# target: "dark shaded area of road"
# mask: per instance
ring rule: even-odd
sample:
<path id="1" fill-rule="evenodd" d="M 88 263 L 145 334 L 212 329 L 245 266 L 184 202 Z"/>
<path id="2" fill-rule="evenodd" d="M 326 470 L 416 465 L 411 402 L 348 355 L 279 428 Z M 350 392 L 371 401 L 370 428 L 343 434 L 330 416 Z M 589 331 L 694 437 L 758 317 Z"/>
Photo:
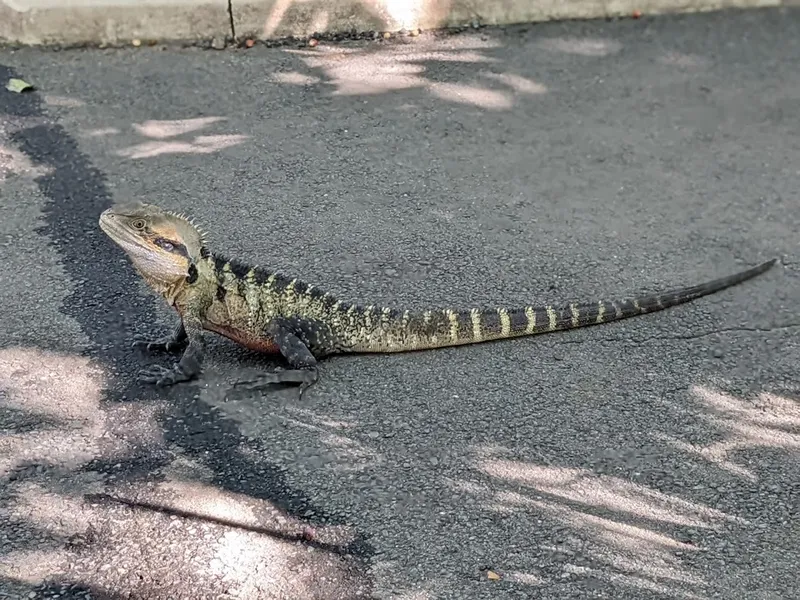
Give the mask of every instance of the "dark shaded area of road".
<path id="1" fill-rule="evenodd" d="M 378 42 L 213 52 L 154 48 L 58 52 L 0 52 L 0 81 L 20 75 L 39 89 L 19 96 L 0 90 L 0 305 L 0 591 L 11 598 L 493 598 L 785 598 L 797 589 L 800 421 L 797 376 L 800 305 L 796 233 L 800 228 L 800 11 L 762 10 L 627 21 L 552 24 Z M 349 299 L 404 307 L 489 305 L 591 299 L 703 281 L 779 255 L 783 264 L 757 279 L 699 302 L 614 325 L 505 343 L 395 356 L 346 357 L 325 361 L 321 382 L 300 401 L 290 389 L 260 395 L 230 394 L 230 384 L 244 372 L 275 365 L 215 338 L 203 380 L 165 392 L 137 385 L 133 374 L 150 359 L 129 349 L 134 332 L 167 330 L 175 318 L 138 280 L 129 264 L 96 227 L 99 212 L 111 203 L 137 197 L 192 214 L 209 230 L 216 249 L 289 272 Z"/>
<path id="2" fill-rule="evenodd" d="M 337 520 L 286 484 L 280 469 L 266 461 L 255 461 L 242 452 L 243 438 L 235 425 L 214 415 L 212 408 L 194 394 L 178 395 L 178 401 L 159 413 L 159 432 L 168 445 L 155 448 L 130 435 L 131 420 L 139 421 L 139 412 L 103 424 L 106 447 L 67 475 L 63 466 L 47 460 L 26 460 L 24 456 L 9 456 L 13 464 L 6 474 L 12 485 L 7 500 L 14 503 L 15 488 L 27 487 L 31 496 L 53 483 L 68 489 L 73 498 L 82 492 L 86 505 L 106 507 L 102 517 L 63 540 L 49 539 L 43 546 L 52 550 L 63 542 L 69 553 L 67 573 L 39 589 L 44 596 L 175 598 L 216 598 L 229 596 L 343 598 L 365 594 L 363 582 L 350 583 L 353 555 L 358 561 L 368 557 L 371 549 L 356 535 L 352 540 L 336 536 L 327 542 L 319 541 L 318 527 L 337 525 Z M 107 369 L 119 369 L 98 392 L 97 409 L 135 398 L 140 406 L 158 402 L 157 392 L 135 383 L 137 364 L 130 348 L 130 335 L 137 325 L 153 322 L 155 312 L 139 301 L 138 291 L 130 286 L 125 266 L 120 260 L 104 266 L 99 278 L 97 264 L 86 258 L 107 253 L 107 243 L 94 232 L 98 213 L 112 202 L 103 173 L 93 166 L 64 127 L 45 118 L 38 94 L 5 96 L 9 124 L 8 143 L 46 172 L 35 181 L 44 199 L 44 223 L 34 231 L 51 240 L 71 280 L 79 284 L 64 300 L 62 311 L 75 320 L 92 343 L 83 354 Z M 244 582 L 230 581 L 224 569 L 215 574 L 183 564 L 185 558 L 161 547 L 174 523 L 202 523 L 205 543 L 213 536 L 242 531 L 230 558 L 249 552 L 247 538 L 256 534 L 273 542 L 256 554 L 250 568 L 270 569 L 260 564 L 276 552 L 283 554 L 282 561 L 298 563 L 290 571 L 302 572 L 301 585 L 262 576 L 262 581 L 253 581 L 252 573 L 244 573 Z M 164 472 L 178 455 L 185 461 L 197 461 L 209 472 L 202 484 L 244 498 L 247 507 L 262 500 L 269 511 L 256 527 L 241 519 L 220 518 L 213 512 L 170 509 L 170 502 L 157 497 L 144 502 L 135 499 L 142 483 L 167 482 Z M 13 403 L 34 386 L 20 384 L 39 375 L 10 347 L 6 375 L 13 382 L 2 390 Z M 66 484 L 65 480 L 78 475 L 96 480 L 122 480 L 129 493 L 121 498 Z M 36 532 L 11 518 L 8 551 L 26 553 Z M 21 424 L 32 416 L 6 415 L 15 434 L 45 429 L 42 422 Z M 214 492 L 198 487 L 185 495 L 191 505 Z M 41 124 L 16 129 L 15 119 L 42 118 Z M 60 404 L 66 401 L 68 381 L 52 391 Z M 49 351 L 70 352 L 69 343 L 43 345 Z M 171 547 L 192 548 L 192 541 L 175 537 Z M 92 552 L 89 571 L 77 559 L 88 550 Z M 4 82 L 18 74 L 3 66 L 0 77 Z M 141 556 L 131 556 L 130 546 L 145 544 Z M 24 579 L 32 567 L 29 557 L 20 570 Z M 297 545 L 315 552 L 307 557 L 291 546 Z M 61 422 L 53 425 L 69 429 L 69 423 Z M 343 577 L 329 576 L 341 568 Z M 142 537 L 142 526 L 150 534 Z M 205 559 L 213 564 L 213 554 Z"/>

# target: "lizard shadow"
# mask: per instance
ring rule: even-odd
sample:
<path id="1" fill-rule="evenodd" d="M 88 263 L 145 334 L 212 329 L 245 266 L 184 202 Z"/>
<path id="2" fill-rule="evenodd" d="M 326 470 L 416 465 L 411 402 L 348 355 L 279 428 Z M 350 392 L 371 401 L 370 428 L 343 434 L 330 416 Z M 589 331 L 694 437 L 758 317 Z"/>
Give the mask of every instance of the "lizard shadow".
<path id="1" fill-rule="evenodd" d="M 34 180 L 45 200 L 42 212 L 42 223 L 35 231 L 47 239 L 61 258 L 62 267 L 72 282 L 79 282 L 64 299 L 61 310 L 79 324 L 93 345 L 83 353 L 102 366 L 108 383 L 100 393 L 100 407 L 121 403 L 160 404 L 165 399 L 160 390 L 137 383 L 134 376 L 142 364 L 130 347 L 132 332 L 156 319 L 153 303 L 141 301 L 137 288 L 129 283 L 136 278 L 130 266 L 117 259 L 117 253 L 102 236 L 97 224 L 100 213 L 114 202 L 104 174 L 93 165 L 64 127 L 55 122 L 46 122 L 11 133 L 10 141 L 35 164 L 47 167 L 46 172 Z M 284 474 L 266 458 L 256 458 L 241 451 L 248 443 L 234 422 L 215 412 L 206 404 L 197 400 L 192 386 L 169 392 L 170 404 L 156 416 L 163 427 L 163 444 L 157 447 L 140 446 L 138 453 L 127 460 L 97 458 L 81 468 L 102 473 L 108 483 L 118 484 L 121 477 L 130 485 L 152 478 L 153 472 L 170 461 L 170 448 L 179 447 L 182 453 L 211 472 L 213 486 L 268 502 L 296 519 L 316 525 L 344 524 L 342 520 L 311 501 L 306 493 L 288 484 Z M 13 116 L 46 117 L 38 91 L 23 95 L 3 94 L 0 110 Z M 370 544 L 356 533 L 359 542 L 347 550 L 359 561 L 367 561 L 373 552 Z M 0 64 L 0 80 L 14 76 L 13 70 Z M 358 579 L 366 579 L 365 571 L 359 571 Z"/>

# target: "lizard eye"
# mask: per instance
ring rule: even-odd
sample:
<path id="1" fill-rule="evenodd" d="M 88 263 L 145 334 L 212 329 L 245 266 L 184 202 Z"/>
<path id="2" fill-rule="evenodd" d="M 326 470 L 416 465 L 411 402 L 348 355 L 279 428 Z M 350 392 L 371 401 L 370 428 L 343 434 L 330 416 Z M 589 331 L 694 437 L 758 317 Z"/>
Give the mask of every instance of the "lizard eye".
<path id="1" fill-rule="evenodd" d="M 132 222 L 132 227 L 138 230 L 144 229 L 146 224 L 144 219 L 137 219 Z"/>

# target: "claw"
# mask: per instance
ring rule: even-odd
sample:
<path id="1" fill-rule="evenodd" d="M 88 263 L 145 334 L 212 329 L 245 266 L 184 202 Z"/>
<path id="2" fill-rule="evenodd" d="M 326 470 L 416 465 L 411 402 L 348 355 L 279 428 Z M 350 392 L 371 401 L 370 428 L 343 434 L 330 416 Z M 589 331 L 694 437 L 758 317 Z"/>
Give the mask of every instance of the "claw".
<path id="1" fill-rule="evenodd" d="M 173 368 L 169 368 L 158 365 L 152 365 L 139 371 L 137 378 L 141 382 L 154 384 L 159 387 L 167 387 L 189 379 L 177 366 Z"/>
<path id="2" fill-rule="evenodd" d="M 302 401 L 303 395 L 317 380 L 316 375 L 312 380 L 306 381 L 302 383 L 299 387 L 298 401 Z"/>
<path id="3" fill-rule="evenodd" d="M 170 352 L 177 351 L 185 345 L 170 338 L 164 338 L 150 339 L 142 337 L 139 337 L 131 344 L 132 348 L 144 350 L 148 352 Z"/>
<path id="4" fill-rule="evenodd" d="M 137 377 L 139 381 L 147 383 L 153 383 L 161 386 L 163 381 L 165 383 L 172 371 L 169 369 L 160 365 L 152 365 L 144 369 L 140 370 Z"/>

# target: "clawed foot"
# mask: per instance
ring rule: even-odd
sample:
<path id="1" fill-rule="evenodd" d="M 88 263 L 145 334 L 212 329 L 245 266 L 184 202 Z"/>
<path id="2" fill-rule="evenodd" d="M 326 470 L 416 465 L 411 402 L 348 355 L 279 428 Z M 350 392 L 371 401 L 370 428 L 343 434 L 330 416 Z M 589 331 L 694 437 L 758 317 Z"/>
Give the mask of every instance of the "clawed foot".
<path id="1" fill-rule="evenodd" d="M 193 378 L 191 374 L 185 373 L 178 363 L 172 368 L 170 368 L 159 365 L 151 365 L 138 372 L 137 379 L 142 382 L 154 384 L 160 387 L 170 386 L 180 382 L 188 381 Z"/>
<path id="2" fill-rule="evenodd" d="M 307 369 L 294 369 L 284 370 L 280 369 L 272 372 L 260 373 L 252 378 L 248 379 L 240 380 L 234 383 L 234 387 L 252 391 L 258 391 L 270 385 L 279 384 L 299 384 L 299 398 L 301 399 L 304 392 L 318 380 L 318 372 L 316 368 L 311 368 Z"/>
<path id="3" fill-rule="evenodd" d="M 133 348 L 142 350 L 153 353 L 158 352 L 163 352 L 174 353 L 181 350 L 186 346 L 186 342 L 178 342 L 173 337 L 169 336 L 153 339 L 149 339 L 144 336 L 136 336 L 135 340 L 132 344 Z"/>

